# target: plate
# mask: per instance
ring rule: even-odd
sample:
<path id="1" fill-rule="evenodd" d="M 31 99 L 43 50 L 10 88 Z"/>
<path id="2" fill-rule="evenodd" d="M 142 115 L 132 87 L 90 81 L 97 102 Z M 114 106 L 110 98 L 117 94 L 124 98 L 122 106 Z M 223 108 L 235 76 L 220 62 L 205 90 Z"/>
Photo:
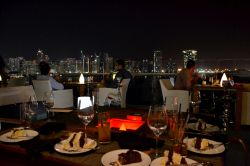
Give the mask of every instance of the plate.
<path id="1" fill-rule="evenodd" d="M 199 150 L 195 148 L 192 144 L 193 144 L 194 138 L 189 138 L 188 141 L 188 149 L 189 151 L 201 154 L 213 155 L 214 154 L 219 154 L 225 151 L 225 147 L 223 143 L 222 145 L 222 142 L 218 142 L 211 140 L 207 139 L 210 145 L 211 144 L 212 144 L 217 147 L 214 148 L 205 150 Z M 221 146 L 216 146 L 216 145 L 220 145 Z"/>
<path id="2" fill-rule="evenodd" d="M 126 153 L 129 149 L 122 149 L 118 150 L 115 150 L 107 153 L 102 156 L 101 161 L 104 166 L 110 166 L 110 163 L 113 162 L 118 161 L 118 154 L 122 153 Z M 141 155 L 142 161 L 137 163 L 128 164 L 125 166 L 149 166 L 151 162 L 151 158 L 145 153 L 140 151 L 134 150 L 140 153 Z"/>
<path id="3" fill-rule="evenodd" d="M 150 165 L 151 166 L 165 166 L 165 163 L 161 161 L 166 160 L 167 160 L 167 157 L 160 157 L 155 159 L 154 159 Z M 188 165 L 190 165 L 196 163 L 197 163 L 197 161 L 187 158 L 185 158 Z M 198 165 L 196 166 L 200 166 L 202 165 Z"/>
<path id="4" fill-rule="evenodd" d="M 82 148 L 76 151 L 68 151 L 63 149 L 63 145 L 62 142 L 64 141 L 62 141 L 59 143 L 55 144 L 54 148 L 57 152 L 65 154 L 78 154 L 87 152 L 94 149 L 97 145 L 97 142 L 95 140 L 88 138 L 87 137 L 88 146 L 87 144 L 88 148 Z"/>
<path id="5" fill-rule="evenodd" d="M 213 125 L 206 123 L 206 129 L 204 130 L 198 130 L 196 126 L 196 123 L 188 123 L 187 126 L 187 128 L 197 131 L 208 132 L 216 132 L 220 130 L 218 126 Z"/>
<path id="6" fill-rule="evenodd" d="M 10 131 L 6 133 L 1 135 L 0 137 L 0 141 L 4 142 L 13 143 L 17 142 L 24 141 L 32 139 L 38 135 L 39 133 L 37 131 L 26 129 L 27 136 L 23 137 L 15 138 L 9 138 L 11 134 L 11 131 Z"/>

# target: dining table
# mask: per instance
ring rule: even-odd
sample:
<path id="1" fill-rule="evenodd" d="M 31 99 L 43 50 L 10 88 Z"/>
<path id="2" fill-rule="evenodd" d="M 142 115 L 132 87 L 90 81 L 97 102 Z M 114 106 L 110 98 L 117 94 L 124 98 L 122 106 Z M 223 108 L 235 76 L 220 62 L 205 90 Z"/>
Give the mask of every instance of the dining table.
<path id="1" fill-rule="evenodd" d="M 50 163 L 51 162 L 62 165 L 89 166 L 99 166 L 103 165 L 101 161 L 104 154 L 121 149 L 135 149 L 145 153 L 149 156 L 151 160 L 154 160 L 155 145 L 155 141 L 153 133 L 148 127 L 146 121 L 148 110 L 132 108 L 123 109 L 116 107 L 108 109 L 111 118 L 127 119 L 129 117 L 140 117 L 140 121 L 146 122 L 136 130 L 131 130 L 123 131 L 118 128 L 111 128 L 111 142 L 106 144 L 98 144 L 97 115 L 87 127 L 88 138 L 89 137 L 97 142 L 97 147 L 86 152 L 78 154 L 67 154 L 59 152 L 55 150 L 55 144 L 59 143 L 69 132 L 76 131 L 83 131 L 84 129 L 83 125 L 78 118 L 75 110 L 71 112 L 61 113 L 56 113 L 52 122 L 48 122 L 47 120 L 42 120 L 33 122 L 31 128 L 39 133 L 37 136 L 29 140 L 18 142 L 8 142 L 0 141 L 0 145 L 1 153 L 5 153 L 18 154 L 22 154 L 22 155 L 33 159 L 26 162 L 39 163 Z M 224 166 L 225 156 L 226 151 L 219 154 L 211 154 L 209 155 L 199 154 L 188 151 L 188 158 L 200 163 L 203 162 L 209 163 L 215 166 Z M 161 154 L 171 146 L 171 142 L 167 138 L 167 132 L 160 137 L 159 146 Z M 2 135 L 11 130 L 11 127 L 3 130 L 0 133 Z M 5 159 L 2 158 L 0 161 Z"/>

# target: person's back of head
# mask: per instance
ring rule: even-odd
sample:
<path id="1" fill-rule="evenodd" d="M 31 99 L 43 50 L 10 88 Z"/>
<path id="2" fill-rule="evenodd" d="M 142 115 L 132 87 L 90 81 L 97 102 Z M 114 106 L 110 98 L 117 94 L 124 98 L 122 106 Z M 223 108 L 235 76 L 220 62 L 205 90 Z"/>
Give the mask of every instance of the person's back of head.
<path id="1" fill-rule="evenodd" d="M 48 63 L 43 61 L 42 60 L 39 64 L 39 68 L 41 73 L 41 75 L 48 75 L 51 68 L 50 67 Z"/>
<path id="2" fill-rule="evenodd" d="M 195 68 L 195 61 L 190 59 L 187 61 L 187 63 L 186 68 L 189 69 L 193 68 L 194 66 Z"/>
<path id="3" fill-rule="evenodd" d="M 6 65 L 5 66 L 5 62 L 1 54 L 0 56 L 0 71 L 3 72 Z"/>
<path id="4" fill-rule="evenodd" d="M 125 64 L 124 60 L 120 59 L 119 58 L 116 62 L 119 67 L 119 64 L 122 68 L 123 70 L 125 68 Z"/>

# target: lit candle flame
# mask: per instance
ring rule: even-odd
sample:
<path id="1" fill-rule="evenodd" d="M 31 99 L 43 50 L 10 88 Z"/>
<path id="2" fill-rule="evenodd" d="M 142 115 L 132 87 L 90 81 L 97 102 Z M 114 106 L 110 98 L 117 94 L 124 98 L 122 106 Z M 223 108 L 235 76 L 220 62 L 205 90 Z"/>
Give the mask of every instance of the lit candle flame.
<path id="1" fill-rule="evenodd" d="M 220 86 L 222 87 L 223 85 L 223 81 L 227 81 L 228 80 L 226 74 L 224 72 L 220 82 Z"/>
<path id="2" fill-rule="evenodd" d="M 0 81 L 2 81 L 2 78 L 0 74 Z"/>
<path id="3" fill-rule="evenodd" d="M 85 82 L 85 80 L 83 75 L 82 72 L 79 78 L 79 82 L 80 84 L 84 84 Z"/>
<path id="4" fill-rule="evenodd" d="M 123 122 L 119 129 L 121 131 L 126 131 L 127 130 L 125 124 Z"/>

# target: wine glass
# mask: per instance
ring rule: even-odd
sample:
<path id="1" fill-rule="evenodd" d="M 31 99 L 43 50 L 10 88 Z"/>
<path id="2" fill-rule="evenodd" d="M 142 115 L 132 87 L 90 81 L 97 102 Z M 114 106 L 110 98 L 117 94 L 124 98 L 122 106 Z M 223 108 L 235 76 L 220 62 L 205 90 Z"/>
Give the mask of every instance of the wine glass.
<path id="1" fill-rule="evenodd" d="M 147 119 L 147 123 L 149 127 L 153 132 L 156 138 L 156 147 L 155 158 L 157 158 L 159 156 L 158 151 L 158 140 L 160 136 L 167 128 L 167 116 L 166 111 L 164 106 L 158 105 L 154 105 L 156 106 L 150 106 L 148 115 Z"/>
<path id="2" fill-rule="evenodd" d="M 52 91 L 48 91 L 50 92 L 45 92 L 43 98 L 43 103 L 47 110 L 48 114 L 48 121 L 50 121 L 50 110 L 54 105 L 54 96 Z"/>
<path id="3" fill-rule="evenodd" d="M 87 143 L 87 126 L 92 120 L 94 116 L 94 108 L 93 103 L 90 97 L 85 96 L 83 97 L 78 97 L 77 111 L 78 117 L 84 125 L 85 135 L 85 143 Z"/>
<path id="4" fill-rule="evenodd" d="M 30 128 L 31 126 L 32 118 L 33 118 L 35 114 L 34 110 L 32 110 L 31 104 L 27 102 L 25 102 L 20 105 L 20 109 L 22 114 L 22 118 L 24 122 L 24 127 L 26 128 Z"/>
<path id="5" fill-rule="evenodd" d="M 201 99 L 200 92 L 201 91 L 195 90 L 192 92 L 191 99 L 190 103 L 192 107 L 192 113 L 198 113 L 199 111 L 199 104 L 201 103 Z"/>
<path id="6" fill-rule="evenodd" d="M 121 84 L 120 86 L 122 78 L 123 77 L 116 77 L 118 88 L 118 100 L 120 103 L 121 99 L 121 89 L 120 91 Z"/>

